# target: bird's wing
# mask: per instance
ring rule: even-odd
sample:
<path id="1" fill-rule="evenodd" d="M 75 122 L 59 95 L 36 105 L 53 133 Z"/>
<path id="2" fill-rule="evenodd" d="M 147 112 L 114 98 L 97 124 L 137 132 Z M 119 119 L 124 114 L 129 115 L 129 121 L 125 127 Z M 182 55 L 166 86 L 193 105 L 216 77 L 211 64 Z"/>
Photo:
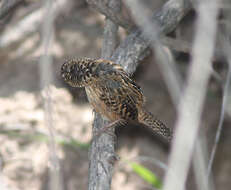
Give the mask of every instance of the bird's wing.
<path id="1" fill-rule="evenodd" d="M 98 79 L 97 84 L 97 90 L 101 101 L 103 101 L 111 111 L 119 115 L 124 119 L 136 120 L 138 117 L 138 107 L 143 105 L 144 100 L 143 99 L 143 95 L 141 90 L 139 86 L 136 85 L 134 81 L 127 76 L 125 72 L 112 72 L 114 73 L 109 73 Z"/>

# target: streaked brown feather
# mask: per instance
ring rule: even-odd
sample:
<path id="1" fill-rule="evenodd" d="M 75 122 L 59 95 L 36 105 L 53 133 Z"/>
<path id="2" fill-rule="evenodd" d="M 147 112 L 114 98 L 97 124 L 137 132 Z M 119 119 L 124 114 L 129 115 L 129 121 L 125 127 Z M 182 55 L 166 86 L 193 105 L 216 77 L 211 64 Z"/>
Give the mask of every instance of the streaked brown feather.
<path id="1" fill-rule="evenodd" d="M 135 83 L 123 69 L 121 66 L 111 61 L 102 59 L 97 59 L 82 58 L 70 60 L 64 63 L 61 69 L 61 75 L 66 83 L 74 87 L 85 87 L 86 91 L 89 101 L 96 111 L 100 113 L 105 116 L 112 121 L 123 119 L 128 121 L 142 123 L 146 125 L 154 131 L 162 135 L 169 140 L 172 136 L 171 130 L 166 126 L 159 120 L 154 117 L 151 113 L 147 112 L 144 108 L 144 97 L 140 87 Z"/>

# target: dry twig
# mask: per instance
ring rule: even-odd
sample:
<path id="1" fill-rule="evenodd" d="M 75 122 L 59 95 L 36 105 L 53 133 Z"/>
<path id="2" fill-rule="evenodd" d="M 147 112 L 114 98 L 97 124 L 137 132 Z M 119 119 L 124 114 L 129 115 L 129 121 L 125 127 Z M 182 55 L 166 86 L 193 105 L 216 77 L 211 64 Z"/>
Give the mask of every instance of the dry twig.
<path id="1" fill-rule="evenodd" d="M 49 180 L 50 189 L 62 190 L 63 188 L 62 180 L 61 176 L 59 160 L 56 152 L 56 148 L 54 134 L 54 127 L 52 111 L 52 103 L 50 91 L 49 86 L 52 81 L 53 77 L 51 67 L 52 61 L 50 53 L 50 50 L 52 46 L 53 33 L 54 21 L 55 17 L 57 14 L 57 10 L 55 6 L 54 5 L 54 1 L 52 0 L 48 0 L 50 1 L 44 1 L 44 9 L 43 7 L 44 12 L 43 16 L 41 41 L 43 50 L 43 53 L 40 60 L 40 68 L 41 78 L 40 82 L 41 84 L 41 88 L 44 88 L 44 108 L 45 124 L 48 128 L 50 137 L 49 141 L 50 161 L 50 182 Z M 65 0 L 60 0 L 60 2 L 64 3 L 67 1 Z"/>
<path id="2" fill-rule="evenodd" d="M 143 34 L 138 30 L 133 31 L 120 45 L 113 54 L 111 59 L 115 61 L 116 63 L 121 64 L 128 73 L 133 73 L 138 65 L 138 61 L 146 55 L 150 41 L 144 38 Z M 187 1 L 173 0 L 169 0 L 162 8 L 159 12 L 155 13 L 152 19 L 153 22 L 157 22 L 160 26 L 160 32 L 165 34 L 175 29 L 179 22 L 188 11 L 191 7 L 191 4 Z M 114 144 L 110 139 L 110 143 L 105 145 L 108 140 L 106 134 L 102 139 L 106 139 L 102 147 L 97 146 L 93 144 L 95 150 L 99 152 L 99 148 L 103 149 L 106 155 L 101 152 L 101 158 L 106 157 L 107 159 L 110 154 L 112 159 L 108 160 L 100 160 L 94 165 L 90 164 L 90 171 L 91 167 L 95 167 L 95 173 L 90 172 L 89 181 L 89 189 L 104 189 L 109 187 L 110 183 L 111 171 L 112 167 L 109 165 L 107 165 L 109 161 L 114 161 L 115 157 L 114 158 Z M 96 128 L 95 126 L 102 126 L 103 121 L 100 117 L 96 116 L 96 119 L 94 123 L 94 129 Z M 90 176 L 102 173 L 106 176 L 99 180 L 101 181 L 94 180 L 91 182 L 92 178 L 97 176 Z M 94 155 L 92 152 L 89 159 L 91 160 Z M 108 146 L 113 152 L 109 152 Z M 100 158 L 98 155 L 95 159 Z M 110 55 L 105 56 L 110 58 Z M 107 167 L 105 169 L 105 162 Z"/>
<path id="3" fill-rule="evenodd" d="M 217 150 L 217 146 L 219 142 L 221 133 L 223 126 L 225 115 L 226 109 L 227 109 L 229 93 L 230 93 L 231 77 L 231 56 L 230 54 L 231 50 L 231 46 L 229 38 L 230 32 L 231 30 L 226 29 L 225 34 L 226 32 L 225 36 L 220 36 L 224 38 L 222 39 L 223 45 L 223 50 L 228 62 L 228 70 L 226 80 L 223 91 L 223 97 L 222 101 L 220 117 L 218 126 L 214 143 L 210 157 L 208 165 L 208 169 L 207 173 L 208 177 L 210 177 L 213 163 L 215 156 L 215 154 Z M 230 18 L 229 16 L 228 18 Z"/>
<path id="4" fill-rule="evenodd" d="M 144 38 L 143 34 L 140 32 L 141 31 L 137 29 L 131 33 L 119 46 L 115 51 L 112 56 L 112 60 L 119 64 L 121 64 L 127 72 L 132 74 L 135 71 L 139 61 L 146 57 L 148 52 L 148 46 L 150 45 L 150 41 Z M 152 17 L 152 22 L 157 23 L 160 27 L 159 34 L 160 32 L 162 36 L 172 31 L 176 28 L 180 21 L 191 8 L 191 4 L 189 0 L 169 0 L 169 1 L 165 3 L 161 9 L 157 12 L 154 13 Z"/>
<path id="5" fill-rule="evenodd" d="M 28 15 L 24 17 L 24 18 L 14 25 L 8 28 L 1 34 L 0 39 L 0 48 L 4 48 L 11 45 L 11 44 L 22 41 L 30 35 L 34 33 L 39 31 L 39 27 L 40 27 L 43 21 L 43 14 L 45 10 L 43 7 L 39 9 L 34 11 Z M 54 2 L 52 6 L 52 9 L 56 10 L 56 13 L 60 12 L 60 10 L 64 7 L 65 1 L 63 0 L 58 0 Z"/>
<path id="6" fill-rule="evenodd" d="M 192 66 L 189 71 L 188 83 L 185 89 L 185 93 L 182 96 L 178 111 L 178 120 L 176 126 L 175 138 L 174 138 L 172 151 L 170 157 L 169 169 L 166 176 L 163 190 L 173 189 L 171 190 L 183 190 L 184 188 L 187 175 L 189 167 L 195 141 L 200 122 L 201 114 L 206 91 L 209 77 L 211 73 L 211 68 L 210 64 L 214 48 L 216 29 L 216 18 L 218 11 L 216 1 L 204 1 L 199 3 L 198 14 L 198 20 L 196 32 L 195 41 L 193 48 L 193 53 Z M 181 179 L 177 184 L 175 177 Z"/>
<path id="7" fill-rule="evenodd" d="M 124 28 L 129 31 L 134 27 L 124 18 L 118 13 L 120 12 L 115 12 L 113 8 L 108 5 L 105 4 L 105 1 L 99 0 L 87 0 L 88 4 L 92 5 L 91 6 L 102 14 L 106 16 L 106 18 L 108 18 L 112 21 L 119 26 L 123 27 Z"/>
<path id="8" fill-rule="evenodd" d="M 10 11 L 16 7 L 25 0 L 2 0 L 0 10 L 0 19 L 3 19 Z"/>

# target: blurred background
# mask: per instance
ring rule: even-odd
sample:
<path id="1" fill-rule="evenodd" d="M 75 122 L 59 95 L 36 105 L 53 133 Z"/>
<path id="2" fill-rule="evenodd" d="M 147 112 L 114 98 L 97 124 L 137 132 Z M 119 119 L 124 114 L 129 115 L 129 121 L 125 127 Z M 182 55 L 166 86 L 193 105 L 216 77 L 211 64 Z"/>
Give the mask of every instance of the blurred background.
<path id="1" fill-rule="evenodd" d="M 37 0 L 24 0 L 17 4 L 11 11 L 0 18 L 0 148 L 0 185 L 0 189 L 25 190 L 49 189 L 49 148 L 47 144 L 49 140 L 49 132 L 46 126 L 43 106 L 44 102 L 44 92 L 40 87 L 41 74 L 39 64 L 40 57 L 43 52 L 41 42 L 43 15 L 43 1 Z M 92 8 L 83 0 L 69 0 L 58 4 L 59 11 L 55 19 L 51 51 L 53 62 L 52 67 L 48 72 L 52 82 L 50 89 L 53 125 L 57 155 L 60 160 L 61 172 L 61 179 L 65 190 L 81 189 L 87 189 L 88 171 L 88 149 L 90 145 L 92 124 L 94 115 L 92 109 L 88 103 L 84 89 L 72 88 L 63 83 L 59 75 L 61 66 L 65 59 L 76 57 L 100 58 L 101 53 L 104 19 L 105 17 Z M 162 164 L 167 164 L 169 151 L 151 132 L 144 128 L 137 127 L 117 128 L 117 154 L 120 158 L 115 167 L 115 172 L 112 184 L 112 190 L 122 189 L 126 190 L 135 189 L 153 189 L 150 185 L 133 171 L 126 161 L 137 161 L 155 173 L 162 182 L 164 171 Z M 133 77 L 141 87 L 146 97 L 146 108 L 173 129 L 176 118 L 176 109 L 172 102 L 159 67 L 155 60 L 155 55 L 152 53 L 140 63 Z M 212 61 L 214 72 L 210 80 L 206 98 L 205 107 L 203 111 L 201 127 L 199 133 L 206 138 L 209 155 L 213 145 L 221 112 L 222 90 L 226 77 L 228 65 L 222 56 L 218 56 Z M 220 190 L 228 190 L 231 185 L 230 177 L 231 173 L 231 123 L 230 116 L 226 115 L 212 170 L 215 187 Z M 188 44 L 192 43 L 194 32 L 195 11 L 191 11 L 185 17 L 175 31 L 168 35 Z M 191 53 L 186 50 L 178 51 L 173 48 L 172 52 L 178 69 L 183 79 L 187 76 Z M 144 4 L 150 14 L 161 7 L 166 2 L 162 0 L 144 0 Z M 190 172 L 187 182 L 187 189 L 196 189 L 193 172 Z M 128 33 L 121 27 L 119 30 L 118 43 L 126 37 Z M 133 22 L 128 9 L 123 4 L 122 11 L 123 16 Z M 231 3 L 227 1 L 227 5 L 225 11 L 229 10 Z M 221 14 L 219 18 L 219 23 L 225 22 Z M 217 40 L 216 50 L 219 50 L 219 40 Z"/>

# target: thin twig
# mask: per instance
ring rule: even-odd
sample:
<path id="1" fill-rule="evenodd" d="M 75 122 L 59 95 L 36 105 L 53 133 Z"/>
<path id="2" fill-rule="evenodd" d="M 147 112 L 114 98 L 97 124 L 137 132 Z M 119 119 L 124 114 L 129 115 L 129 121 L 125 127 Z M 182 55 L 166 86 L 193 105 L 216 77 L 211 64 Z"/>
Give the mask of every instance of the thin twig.
<path id="1" fill-rule="evenodd" d="M 218 126 L 214 143 L 211 154 L 209 161 L 207 174 L 209 178 L 210 174 L 211 176 L 211 171 L 215 155 L 217 148 L 218 143 L 220 139 L 221 132 L 223 127 L 224 118 L 225 114 L 225 110 L 227 103 L 228 96 L 230 83 L 231 79 L 231 67 L 229 66 L 227 77 L 225 85 L 223 97 L 222 101 L 220 117 Z M 231 62 L 230 63 L 231 65 Z"/>
<path id="2" fill-rule="evenodd" d="M 175 64 L 170 51 L 166 48 L 163 47 L 159 40 L 158 36 L 161 36 L 158 33 L 160 27 L 157 23 L 153 23 L 148 17 L 145 13 L 145 9 L 141 3 L 139 1 L 135 0 L 127 0 L 126 3 L 128 7 L 129 7 L 136 22 L 141 28 L 143 32 L 144 37 L 150 41 L 150 45 L 155 51 L 155 56 L 157 60 L 156 62 L 158 63 L 161 69 L 165 79 L 165 81 L 170 92 L 171 98 L 172 96 L 172 101 L 176 106 L 176 108 L 178 104 L 181 91 L 182 84 L 182 80 L 178 71 L 176 68 Z M 135 14 L 141 10 L 142 14 L 142 15 Z"/>
<path id="3" fill-rule="evenodd" d="M 135 29 L 136 27 L 129 24 L 128 21 L 127 21 L 119 15 L 115 13 L 109 8 L 107 10 L 107 7 L 104 2 L 97 0 L 88 0 L 88 3 L 98 11 L 102 14 L 104 15 L 111 20 L 113 20 L 118 26 L 122 27 L 129 32 L 131 32 L 131 29 Z M 168 47 L 172 50 L 189 54 L 191 53 L 192 45 L 192 44 L 184 40 L 177 39 L 163 35 L 159 36 L 160 39 L 159 39 L 162 44 Z M 215 50 L 213 61 L 221 60 L 223 59 L 223 56 L 220 50 L 218 49 Z M 101 2 L 99 4 L 95 3 L 97 2 Z M 138 16 L 137 13 L 136 16 Z M 126 0 L 125 3 L 126 5 Z"/>
<path id="4" fill-rule="evenodd" d="M 145 57 L 146 57 L 148 52 L 149 52 L 148 47 L 150 43 L 151 42 L 143 38 L 143 34 L 137 29 L 129 35 L 120 45 L 115 51 L 112 56 L 112 60 L 121 65 L 122 65 L 127 72 L 132 74 L 135 71 L 139 61 Z M 159 34 L 160 32 L 162 36 L 174 30 L 180 21 L 184 16 L 191 8 L 191 4 L 189 0 L 169 0 L 169 1 L 165 3 L 161 9 L 153 14 L 152 18 L 152 22 L 157 23 L 160 27 Z"/>
<path id="5" fill-rule="evenodd" d="M 132 73 L 134 72 L 140 57 L 145 54 L 146 51 L 147 53 L 147 48 L 149 44 L 149 42 L 144 40 L 141 34 L 138 30 L 136 30 L 126 38 L 126 39 L 119 47 L 113 55 L 112 58 L 115 62 L 121 64 L 128 73 Z M 154 21 L 158 21 L 159 22 L 161 26 L 161 30 L 165 33 L 172 31 L 187 12 L 190 9 L 191 5 L 188 1 L 182 2 L 183 1 L 177 2 L 180 0 L 169 0 L 162 8 L 159 12 L 156 13 L 153 19 Z M 106 173 L 107 171 L 104 166 L 99 164 L 105 162 L 100 162 L 96 165 L 90 165 L 90 167 L 97 167 L 98 171 Z M 95 120 L 95 125 L 99 126 L 103 123 L 102 120 Z M 100 183 L 96 181 L 94 185 L 95 185 L 95 188 L 99 188 L 96 185 Z M 178 6 L 179 4 L 179 9 L 176 9 L 175 4 L 176 2 Z M 105 156 L 105 154 L 102 154 L 101 157 Z M 108 184 L 108 181 L 106 181 L 106 184 Z"/>
<path id="6" fill-rule="evenodd" d="M 54 127 L 52 111 L 52 101 L 49 86 L 53 79 L 51 67 L 52 61 L 50 53 L 51 46 L 52 44 L 53 34 L 54 20 L 57 12 L 56 11 L 53 0 L 47 0 L 49 1 L 44 1 L 44 6 L 43 11 L 44 9 L 42 28 L 42 36 L 41 34 L 42 42 L 42 46 L 44 51 L 43 54 L 42 58 L 40 60 L 40 67 L 41 81 L 40 79 L 41 86 L 44 90 L 44 109 L 45 123 L 48 128 L 50 137 L 49 140 L 50 162 L 50 181 L 49 186 L 50 184 L 50 189 L 61 190 L 63 189 L 63 186 L 61 176 L 59 160 L 56 151 L 54 132 Z M 62 0 L 63 4 L 66 0 Z"/>
<path id="7" fill-rule="evenodd" d="M 114 11 L 113 8 L 112 8 L 106 4 L 106 1 L 98 0 L 87 0 L 88 4 L 92 5 L 91 6 L 102 14 L 104 15 L 112 21 L 119 26 L 120 26 L 129 31 L 134 27 L 124 18 L 119 13 Z"/>
<path id="8" fill-rule="evenodd" d="M 163 48 L 157 36 L 158 26 L 151 22 L 147 15 L 145 15 L 145 10 L 140 2 L 135 0 L 127 0 L 126 3 L 131 10 L 133 16 L 137 24 L 141 27 L 143 31 L 145 36 L 152 42 L 151 45 L 155 51 L 155 55 L 160 68 L 163 73 L 167 85 L 174 104 L 177 107 L 181 93 L 182 83 L 183 85 L 182 79 L 179 77 L 180 75 L 175 66 L 173 58 L 171 56 L 171 52 L 169 52 L 167 48 Z M 194 162 L 194 166 L 200 167 L 200 170 L 196 170 L 196 177 L 199 176 L 197 171 L 200 171 L 200 178 L 198 177 L 197 180 L 199 183 L 200 188 L 205 190 L 209 187 L 202 184 L 208 184 L 208 179 L 204 176 L 206 176 L 206 169 L 207 165 L 205 162 L 205 158 L 207 158 L 207 149 L 203 149 L 199 146 L 196 146 L 195 151 Z M 143 16 L 134 14 L 138 11 L 141 11 Z M 197 145 L 201 141 L 201 139 L 199 136 Z M 177 180 L 177 178 L 174 179 Z"/>
<path id="9" fill-rule="evenodd" d="M 210 177 L 215 155 L 217 148 L 218 143 L 220 139 L 221 131 L 222 131 L 225 114 L 226 108 L 227 106 L 230 88 L 231 78 L 231 57 L 230 55 L 231 47 L 228 36 L 223 36 L 226 38 L 222 40 L 223 44 L 223 49 L 228 61 L 228 70 L 226 80 L 223 91 L 223 95 L 221 109 L 220 117 L 218 126 L 214 143 L 210 157 L 209 161 L 208 166 L 207 176 Z"/>
<path id="10" fill-rule="evenodd" d="M 193 168 L 195 176 L 197 187 L 198 190 L 214 190 L 214 186 L 212 178 L 208 178 L 207 176 L 207 172 L 208 154 L 208 149 L 206 145 L 206 135 L 201 135 L 199 134 L 195 143 L 195 150 L 192 159 L 193 164 Z"/>
<path id="11" fill-rule="evenodd" d="M 174 66 L 173 59 L 170 52 L 166 48 L 162 47 L 157 48 L 159 47 L 161 42 L 164 46 L 166 46 L 172 50 L 189 54 L 191 54 L 192 44 L 186 41 L 172 38 L 164 35 L 159 35 L 157 40 L 157 36 L 156 35 L 155 40 L 150 36 L 153 36 L 152 31 L 157 31 L 156 27 L 154 26 L 155 24 L 153 21 L 149 20 L 149 23 L 143 27 L 141 25 L 141 28 L 145 29 L 146 34 L 148 38 L 153 43 L 150 45 L 156 49 L 157 56 L 157 60 L 159 58 L 157 62 L 161 68 L 165 70 L 164 74 L 166 83 L 171 93 L 170 93 L 174 104 L 178 106 L 178 98 L 180 97 L 179 93 L 182 86 L 182 82 L 180 80 L 180 76 L 175 67 Z M 97 9 L 97 10 L 108 18 L 112 20 L 114 20 L 116 24 L 128 30 L 128 29 L 132 27 L 127 27 L 118 19 L 115 21 L 114 18 L 117 18 L 118 14 L 115 13 L 110 11 L 110 15 L 108 9 L 105 10 L 106 5 L 102 1 L 98 0 L 88 0 L 88 4 L 89 3 Z M 216 49 L 214 53 L 213 61 L 222 60 L 223 56 L 220 50 Z M 133 15 L 135 19 L 139 21 L 141 16 L 142 17 L 148 17 L 143 15 L 144 13 L 144 10 L 142 11 L 143 13 L 142 15 L 136 13 L 141 11 L 140 10 L 139 6 L 138 8 L 135 12 L 133 8 L 132 10 L 134 11 Z M 212 75 L 217 81 L 221 83 L 222 82 L 220 77 L 213 69 Z M 147 26 L 152 27 L 152 30 L 147 31 L 146 28 Z M 127 4 L 127 0 L 123 3 Z M 138 25 L 143 24 L 138 22 Z M 97 2 L 101 2 L 99 4 L 95 3 Z M 135 4 L 133 2 L 131 5 Z M 177 84 L 177 80 L 178 82 L 180 84 Z M 154 43 L 159 42 L 156 44 Z M 124 21 L 124 19 L 121 20 Z M 160 56 L 158 56 L 159 53 Z M 103 9 L 104 11 L 101 10 Z"/>
<path id="12" fill-rule="evenodd" d="M 172 151 L 170 157 L 169 169 L 166 175 L 164 185 L 164 190 L 183 190 L 184 188 L 192 154 L 196 137 L 200 122 L 203 104 L 205 97 L 208 82 L 211 71 L 210 63 L 212 58 L 212 55 L 214 48 L 216 29 L 216 20 L 218 9 L 216 1 L 208 1 L 206 0 L 202 2 L 198 2 L 198 17 L 195 40 L 193 47 L 193 54 L 191 67 L 189 71 L 188 83 L 185 89 L 185 93 L 181 99 L 178 111 L 178 119 L 176 125 L 176 130 L 173 142 Z M 173 174 L 181 180 L 177 183 L 174 178 Z"/>
<path id="13" fill-rule="evenodd" d="M 94 8 L 102 14 L 111 20 L 119 26 L 123 28 L 129 32 L 131 32 L 131 28 L 132 29 L 134 30 L 136 27 L 131 25 L 127 20 L 120 15 L 114 12 L 108 7 L 106 6 L 104 1 L 96 0 L 87 0 L 88 3 Z M 192 44 L 184 40 L 178 39 L 177 39 L 163 35 L 159 36 L 160 39 L 159 39 L 162 44 L 168 47 L 172 50 L 173 50 L 189 54 L 191 53 L 192 45 Z M 214 56 L 213 61 L 222 60 L 224 57 L 219 49 L 216 49 L 214 53 Z"/>
<path id="14" fill-rule="evenodd" d="M 0 19 L 3 19 L 7 14 L 21 3 L 25 0 L 2 0 L 0 10 Z"/>
<path id="15" fill-rule="evenodd" d="M 30 35 L 39 31 L 39 27 L 40 27 L 43 20 L 44 7 L 34 11 L 25 17 L 17 23 L 8 28 L 1 34 L 0 39 L 0 48 L 6 47 L 9 46 L 14 43 L 22 41 Z M 66 1 L 62 0 L 56 0 L 52 5 L 52 9 L 55 9 L 57 13 L 63 8 Z"/>

